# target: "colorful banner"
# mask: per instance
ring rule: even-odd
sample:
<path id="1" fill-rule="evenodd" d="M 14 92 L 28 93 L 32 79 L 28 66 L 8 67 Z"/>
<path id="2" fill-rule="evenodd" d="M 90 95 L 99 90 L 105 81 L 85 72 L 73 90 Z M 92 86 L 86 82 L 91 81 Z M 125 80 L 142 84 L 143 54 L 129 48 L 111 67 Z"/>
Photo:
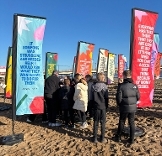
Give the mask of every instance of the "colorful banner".
<path id="1" fill-rule="evenodd" d="M 107 72 L 107 66 L 108 54 L 108 50 L 106 49 L 99 49 L 98 59 L 97 68 L 97 73 L 99 73 L 103 72 L 103 74 L 106 70 Z"/>
<path id="2" fill-rule="evenodd" d="M 7 59 L 6 72 L 5 82 L 6 86 L 5 91 L 5 98 L 11 98 L 12 96 L 12 47 L 9 47 L 8 50 L 8 55 Z"/>
<path id="3" fill-rule="evenodd" d="M 152 73 L 153 81 L 154 79 L 155 74 L 154 76 L 155 71 L 154 73 L 155 69 L 155 66 L 158 53 L 159 49 L 159 43 L 160 41 L 159 34 L 154 34 L 153 42 L 151 55 L 151 59 L 150 66 L 151 64 Z"/>
<path id="4" fill-rule="evenodd" d="M 81 41 L 78 43 L 78 47 L 76 61 L 75 73 L 77 73 L 81 74 L 85 77 L 88 74 L 90 74 L 91 76 L 92 72 L 92 55 L 94 48 L 94 44 Z"/>
<path id="5" fill-rule="evenodd" d="M 42 55 L 42 47 L 43 41 L 46 22 L 45 18 L 26 15 L 16 14 L 14 16 L 14 23 L 13 30 L 14 28 L 13 37 L 13 45 L 12 43 L 13 53 L 13 82 L 13 105 L 17 106 L 15 107 L 16 115 L 33 114 L 43 113 L 44 111 L 44 78 L 43 74 Z"/>
<path id="6" fill-rule="evenodd" d="M 159 79 L 160 77 L 160 73 L 161 61 L 162 55 L 159 51 L 156 59 L 155 68 L 155 73 L 154 74 L 156 79 Z"/>
<path id="7" fill-rule="evenodd" d="M 154 90 L 154 83 L 152 75 L 151 62 L 151 56 L 153 40 L 154 33 L 154 29 L 158 16 L 158 14 L 153 12 L 139 9 L 132 9 L 132 22 L 131 39 L 130 60 L 130 68 L 132 72 L 132 76 L 134 83 L 136 83 L 139 89 L 140 93 L 140 99 L 138 102 L 138 107 L 140 108 L 147 107 L 151 107 L 152 105 L 153 96 Z"/>
<path id="8" fill-rule="evenodd" d="M 125 68 L 125 58 L 123 54 L 119 54 L 118 57 L 118 78 L 123 78 L 123 72 Z"/>
<path id="9" fill-rule="evenodd" d="M 74 56 L 73 63 L 73 69 L 72 70 L 73 76 L 74 78 L 75 70 L 76 58 L 76 56 Z"/>
<path id="10" fill-rule="evenodd" d="M 57 69 L 58 54 L 56 53 L 47 52 L 46 54 L 46 58 L 45 73 L 45 78 L 47 78 L 52 75 L 52 72 Z"/>
<path id="11" fill-rule="evenodd" d="M 108 71 L 107 72 L 108 84 L 110 84 L 114 82 L 115 68 L 115 54 L 109 53 L 108 56 Z"/>

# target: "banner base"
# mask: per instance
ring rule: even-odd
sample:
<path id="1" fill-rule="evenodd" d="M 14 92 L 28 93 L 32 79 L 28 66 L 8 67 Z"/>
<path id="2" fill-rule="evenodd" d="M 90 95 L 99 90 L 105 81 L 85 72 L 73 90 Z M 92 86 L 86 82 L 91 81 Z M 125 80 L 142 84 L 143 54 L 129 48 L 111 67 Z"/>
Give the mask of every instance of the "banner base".
<path id="1" fill-rule="evenodd" d="M 17 143 L 19 143 L 23 141 L 24 141 L 24 134 L 20 133 L 21 134 L 16 134 L 2 137 L 0 139 L 0 145 L 11 145 L 11 146 Z"/>
<path id="2" fill-rule="evenodd" d="M 135 127 L 135 137 L 141 137 L 145 135 L 145 132 L 143 128 L 139 127 Z M 130 136 L 130 127 L 128 126 L 129 127 L 125 127 L 123 133 L 123 134 L 126 138 Z"/>

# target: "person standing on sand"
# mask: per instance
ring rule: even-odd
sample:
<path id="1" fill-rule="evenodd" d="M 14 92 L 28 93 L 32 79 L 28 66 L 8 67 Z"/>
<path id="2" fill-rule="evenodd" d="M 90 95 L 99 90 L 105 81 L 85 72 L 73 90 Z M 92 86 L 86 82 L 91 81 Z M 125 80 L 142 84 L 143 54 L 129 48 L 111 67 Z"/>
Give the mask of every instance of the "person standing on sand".
<path id="1" fill-rule="evenodd" d="M 105 137 L 105 129 L 106 115 L 106 111 L 108 103 L 108 88 L 104 81 L 105 77 L 103 73 L 98 73 L 97 78 L 98 81 L 92 85 L 92 97 L 93 101 L 94 115 L 94 119 L 93 136 L 93 142 L 96 143 L 97 141 L 98 125 L 100 121 L 101 124 L 101 134 L 100 138 L 102 143 L 106 142 Z"/>
<path id="2" fill-rule="evenodd" d="M 95 80 L 93 80 L 91 75 L 86 75 L 85 78 L 88 84 L 88 107 L 87 111 L 89 114 L 90 121 L 91 120 L 93 120 L 93 104 L 91 91 L 92 85 L 94 81 Z"/>
<path id="3" fill-rule="evenodd" d="M 59 87 L 59 83 L 60 81 L 58 77 L 58 71 L 53 71 L 52 75 L 48 77 L 45 81 L 45 86 L 44 95 L 46 102 L 47 106 L 48 118 L 49 122 L 49 126 L 53 127 L 58 126 L 62 125 L 61 124 L 56 122 L 56 118 L 58 109 L 58 103 L 59 93 L 58 95 Z"/>
<path id="4" fill-rule="evenodd" d="M 73 98 L 75 102 L 73 108 L 73 109 L 77 110 L 78 115 L 81 120 L 82 123 L 81 128 L 87 128 L 88 125 L 86 121 L 86 116 L 85 112 L 87 111 L 88 99 L 88 88 L 87 83 L 85 79 L 81 78 L 79 82 L 75 85 L 75 91 L 74 96 Z"/>
<path id="5" fill-rule="evenodd" d="M 68 79 L 64 79 L 64 85 L 65 86 L 61 87 L 59 94 L 60 99 L 61 103 L 61 107 L 63 111 L 65 126 L 66 128 L 71 127 L 71 128 L 75 128 L 74 123 L 74 115 L 72 110 L 71 112 L 71 91 L 70 80 Z M 70 115 L 70 119 L 71 125 L 69 125 L 69 119 L 68 114 Z"/>
<path id="6" fill-rule="evenodd" d="M 115 137 L 116 141 L 119 142 L 121 141 L 121 135 L 124 128 L 124 123 L 125 125 L 126 118 L 128 118 L 128 120 L 130 127 L 130 134 L 129 143 L 131 144 L 135 143 L 134 142 L 135 124 L 134 123 L 135 113 L 137 109 L 137 102 L 140 98 L 140 94 L 137 85 L 134 84 L 132 78 L 131 79 L 131 74 L 130 70 L 125 70 L 123 73 L 124 82 L 119 85 L 121 86 L 118 87 L 116 96 L 117 104 L 119 107 L 120 114 L 118 128 L 117 133 Z"/>

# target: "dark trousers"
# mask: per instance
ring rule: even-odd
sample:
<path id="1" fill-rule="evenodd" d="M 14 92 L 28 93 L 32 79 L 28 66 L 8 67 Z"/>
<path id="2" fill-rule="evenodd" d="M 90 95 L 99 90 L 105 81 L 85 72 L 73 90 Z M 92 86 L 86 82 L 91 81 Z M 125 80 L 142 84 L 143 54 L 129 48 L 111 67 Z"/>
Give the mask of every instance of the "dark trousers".
<path id="1" fill-rule="evenodd" d="M 53 99 L 51 98 L 45 98 L 47 106 L 48 118 L 49 122 L 54 123 L 56 123 L 57 109 L 56 105 L 55 104 Z"/>
<path id="2" fill-rule="evenodd" d="M 103 139 L 105 136 L 105 129 L 106 115 L 106 109 L 101 109 L 103 110 L 97 109 L 95 109 L 94 112 L 94 119 L 93 134 L 96 139 L 97 137 L 98 129 L 99 121 L 101 124 L 101 138 Z"/>
<path id="3" fill-rule="evenodd" d="M 134 140 L 135 126 L 134 122 L 135 114 L 136 113 L 120 113 L 119 123 L 118 128 L 117 135 L 121 136 L 121 134 L 124 129 L 125 122 L 128 117 L 128 122 L 130 126 L 130 140 Z"/>
<path id="4" fill-rule="evenodd" d="M 93 113 L 94 115 L 93 110 L 93 101 L 91 99 L 88 103 L 87 113 L 88 112 L 89 112 L 89 116 L 90 118 L 93 117 Z"/>
<path id="5" fill-rule="evenodd" d="M 70 121 L 73 126 L 74 124 L 74 111 L 71 107 L 71 109 L 62 110 L 64 111 L 64 117 L 65 125 L 68 125 L 69 121 L 69 116 L 67 115 L 70 115 Z"/>
<path id="6" fill-rule="evenodd" d="M 47 115 L 47 107 L 45 101 L 44 104 L 44 113 L 42 115 L 42 121 L 47 121 L 48 120 Z M 38 114 L 30 114 L 28 118 L 29 118 L 29 120 L 33 122 Z"/>
<path id="7" fill-rule="evenodd" d="M 86 116 L 85 112 L 83 112 L 79 110 L 77 112 L 79 119 L 82 123 L 86 122 Z"/>

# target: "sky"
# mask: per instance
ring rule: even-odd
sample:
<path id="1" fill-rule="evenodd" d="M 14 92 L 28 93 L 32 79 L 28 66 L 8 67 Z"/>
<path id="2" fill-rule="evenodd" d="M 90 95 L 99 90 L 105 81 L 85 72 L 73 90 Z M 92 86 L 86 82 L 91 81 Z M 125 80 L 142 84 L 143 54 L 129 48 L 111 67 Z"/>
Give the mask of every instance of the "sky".
<path id="1" fill-rule="evenodd" d="M 1 18 L 0 27 L 0 66 L 6 66 L 7 55 L 8 47 L 12 45 L 13 17 L 14 13 L 26 14 L 35 16 L 39 16 L 46 17 L 47 19 L 46 27 L 44 36 L 43 47 L 43 64 L 45 64 L 45 56 L 46 52 L 54 52 L 58 53 L 59 57 L 58 64 L 60 69 L 72 69 L 73 59 L 76 54 L 77 50 L 78 41 L 83 41 L 95 44 L 95 48 L 93 54 L 93 67 L 95 67 L 97 60 L 99 48 L 103 48 L 107 49 L 111 52 L 117 54 L 125 54 L 129 63 L 130 39 L 131 17 L 131 8 L 139 8 L 148 10 L 160 13 L 155 28 L 155 32 L 162 36 L 162 1 L 160 0 L 102 0 L 0 0 L 0 20 Z M 160 43 L 159 51 L 162 51 L 162 44 Z"/>

